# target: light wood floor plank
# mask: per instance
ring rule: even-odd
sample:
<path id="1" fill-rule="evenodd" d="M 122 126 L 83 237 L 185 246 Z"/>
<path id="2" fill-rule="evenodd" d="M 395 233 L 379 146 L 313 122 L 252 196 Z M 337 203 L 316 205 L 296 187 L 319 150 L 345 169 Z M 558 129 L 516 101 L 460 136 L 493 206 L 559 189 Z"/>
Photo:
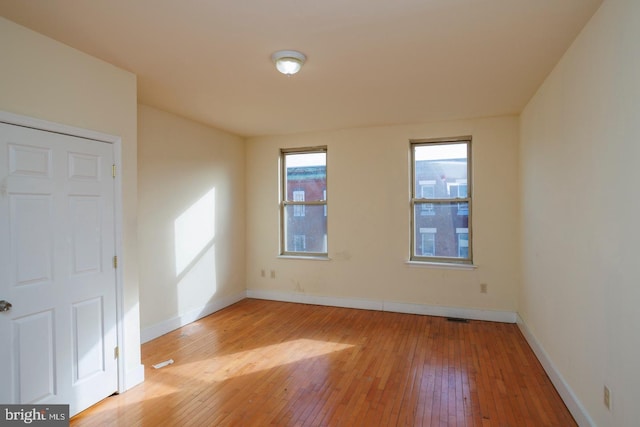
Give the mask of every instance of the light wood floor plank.
<path id="1" fill-rule="evenodd" d="M 574 421 L 516 325 L 477 321 L 451 322 L 444 318 L 246 299 L 230 307 L 143 345 L 142 354 L 146 378 L 144 383 L 119 396 L 113 396 L 71 419 L 72 426 L 339 426 L 444 426 L 448 427 L 521 426 L 576 426 Z M 155 370 L 151 365 L 173 358 L 174 364 Z"/>

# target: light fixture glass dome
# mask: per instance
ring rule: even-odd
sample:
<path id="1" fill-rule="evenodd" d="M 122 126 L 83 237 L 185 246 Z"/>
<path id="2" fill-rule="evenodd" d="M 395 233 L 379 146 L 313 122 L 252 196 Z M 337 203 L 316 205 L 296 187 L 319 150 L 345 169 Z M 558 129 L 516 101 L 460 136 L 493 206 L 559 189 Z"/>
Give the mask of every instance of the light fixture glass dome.
<path id="1" fill-rule="evenodd" d="M 276 52 L 271 56 L 272 60 L 275 64 L 278 71 L 286 75 L 291 75 L 295 74 L 299 72 L 306 59 L 305 55 L 296 51 L 285 50 Z"/>

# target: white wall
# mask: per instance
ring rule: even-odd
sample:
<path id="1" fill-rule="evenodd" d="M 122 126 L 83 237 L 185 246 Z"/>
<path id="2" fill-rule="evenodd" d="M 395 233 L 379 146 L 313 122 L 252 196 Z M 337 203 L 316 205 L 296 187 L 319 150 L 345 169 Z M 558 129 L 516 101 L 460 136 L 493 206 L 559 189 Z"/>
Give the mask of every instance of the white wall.
<path id="1" fill-rule="evenodd" d="M 131 381 L 136 382 L 132 377 L 142 378 L 139 343 L 138 281 L 137 262 L 137 206 L 136 79 L 134 75 L 4 19 L 0 17 L 0 110 L 122 137 L 123 229 L 123 239 L 124 253 L 120 255 L 121 265 L 124 269 L 125 341 L 125 369 Z"/>
<path id="2" fill-rule="evenodd" d="M 251 138 L 247 142 L 247 284 L 249 293 L 278 293 L 398 302 L 426 305 L 515 312 L 517 283 L 519 279 L 518 234 L 518 121 L 516 117 L 497 118 L 415 125 L 368 128 L 283 136 Z M 474 194 L 473 217 L 475 270 L 454 270 L 409 266 L 410 226 L 409 208 L 410 180 L 409 139 L 459 136 L 472 135 Z M 281 147 L 328 146 L 328 237 L 330 261 L 279 259 L 278 160 Z M 480 294 L 480 283 L 488 283 L 488 294 Z M 272 268 L 276 273 L 276 279 L 269 278 Z M 261 276 L 261 269 L 267 270 L 266 278 Z"/>
<path id="3" fill-rule="evenodd" d="M 637 267 L 640 241 L 638 184 L 640 180 L 640 41 L 640 3 L 636 0 L 607 0 L 599 9 L 523 112 L 521 120 L 522 242 L 523 277 L 518 307 L 521 317 L 595 424 L 603 426 L 638 426 L 640 387 L 640 322 L 637 315 L 640 298 L 640 272 Z M 606 383 L 612 390 L 613 408 L 610 413 L 603 405 L 603 388 Z"/>
<path id="4" fill-rule="evenodd" d="M 143 342 L 243 297 L 245 289 L 245 211 L 244 200 L 245 154 L 244 141 L 240 138 L 141 104 L 138 110 L 138 169 L 141 326 Z"/>

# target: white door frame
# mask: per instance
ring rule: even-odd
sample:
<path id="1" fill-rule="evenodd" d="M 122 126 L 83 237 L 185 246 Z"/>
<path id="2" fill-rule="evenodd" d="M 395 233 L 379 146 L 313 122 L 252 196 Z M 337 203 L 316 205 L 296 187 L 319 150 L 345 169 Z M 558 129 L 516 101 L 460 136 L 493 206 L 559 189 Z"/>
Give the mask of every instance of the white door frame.
<path id="1" fill-rule="evenodd" d="M 114 160 L 117 170 L 114 185 L 115 229 L 115 245 L 116 255 L 123 254 L 122 232 L 123 228 L 122 195 L 122 175 L 121 171 L 122 141 L 120 137 L 80 128 L 16 114 L 0 110 L 0 122 L 8 124 L 77 137 L 112 144 L 114 149 Z M 124 306 L 123 273 L 124 261 L 122 256 L 118 256 L 118 267 L 116 271 L 116 321 L 117 343 L 119 349 L 118 360 L 118 392 L 122 393 L 126 390 L 125 371 L 125 353 L 126 349 L 124 343 Z"/>

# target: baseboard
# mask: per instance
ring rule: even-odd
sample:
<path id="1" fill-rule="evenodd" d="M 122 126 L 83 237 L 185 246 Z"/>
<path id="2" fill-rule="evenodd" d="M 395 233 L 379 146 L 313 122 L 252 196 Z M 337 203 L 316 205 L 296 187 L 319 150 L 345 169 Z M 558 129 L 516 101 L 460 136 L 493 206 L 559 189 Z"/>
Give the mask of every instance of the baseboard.
<path id="1" fill-rule="evenodd" d="M 449 317 L 506 323 L 516 323 L 516 313 L 509 311 L 488 310 L 467 308 L 440 306 L 434 306 L 419 304 L 391 302 L 384 302 L 383 310 L 386 311 L 402 313 L 426 315 L 444 317 Z"/>
<path id="2" fill-rule="evenodd" d="M 145 373 L 144 372 L 144 365 L 140 364 L 133 369 L 129 370 L 128 369 L 125 373 L 122 390 L 119 390 L 121 393 L 130 389 L 143 382 L 144 382 Z"/>
<path id="3" fill-rule="evenodd" d="M 278 301 L 329 306 L 374 310 L 382 310 L 382 302 L 362 299 L 329 297 L 312 295 L 293 292 L 254 290 L 247 290 L 247 297 L 251 298 Z"/>
<path id="4" fill-rule="evenodd" d="M 183 314 L 140 330 L 141 343 L 145 343 L 174 330 L 179 328 L 231 305 L 247 297 L 246 292 L 241 293 L 231 296 L 218 299 L 202 307 L 191 310 Z"/>
<path id="5" fill-rule="evenodd" d="M 524 321 L 518 314 L 517 317 L 517 324 L 519 328 L 549 377 L 567 407 L 579 426 L 597 426 L 591 418 L 586 410 L 556 367 L 542 346 L 537 340 Z"/>
<path id="6" fill-rule="evenodd" d="M 507 323 L 516 323 L 516 313 L 512 312 L 438 306 L 432 306 L 421 304 L 406 303 L 341 297 L 328 297 L 291 292 L 256 290 L 247 290 L 247 297 L 251 298 L 329 306 L 372 310 L 446 317 L 453 317 L 477 320 L 493 321 Z"/>

